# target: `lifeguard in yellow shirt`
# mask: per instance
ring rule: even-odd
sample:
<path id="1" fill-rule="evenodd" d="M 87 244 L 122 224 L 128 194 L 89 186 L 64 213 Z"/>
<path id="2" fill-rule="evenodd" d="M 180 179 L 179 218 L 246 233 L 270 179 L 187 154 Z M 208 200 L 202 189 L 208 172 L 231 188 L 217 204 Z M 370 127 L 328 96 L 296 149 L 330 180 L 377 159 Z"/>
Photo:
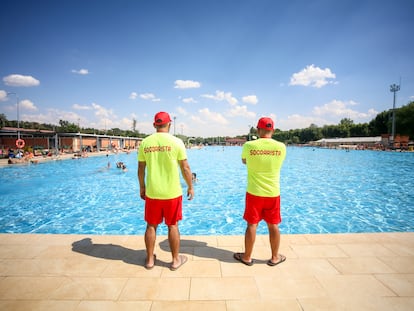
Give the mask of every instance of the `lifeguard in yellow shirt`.
<path id="1" fill-rule="evenodd" d="M 190 201 L 194 195 L 191 170 L 187 160 L 186 150 L 183 141 L 169 133 L 171 125 L 171 119 L 168 113 L 164 112 L 158 112 L 154 117 L 154 127 L 157 132 L 142 140 L 138 153 L 138 177 L 140 189 L 140 196 L 145 202 L 145 220 L 147 224 L 145 235 L 145 240 L 147 255 L 145 266 L 148 270 L 154 267 L 156 258 L 154 252 L 157 226 L 164 220 L 168 228 L 168 238 L 172 256 L 171 270 L 176 270 L 187 261 L 187 256 L 179 254 L 180 246 L 180 234 L 178 226 L 178 221 L 182 220 L 182 189 L 179 176 L 179 168 L 188 187 L 187 192 L 187 196 Z"/>
<path id="2" fill-rule="evenodd" d="M 257 126 L 259 139 L 247 142 L 243 145 L 242 152 L 242 163 L 246 164 L 247 170 L 247 184 L 244 217 L 247 223 L 245 235 L 245 253 L 234 253 L 235 259 L 249 266 L 253 265 L 252 253 L 255 241 L 258 223 L 262 220 L 266 222 L 268 227 L 271 250 L 271 258 L 266 262 L 270 266 L 274 266 L 286 260 L 286 257 L 278 252 L 280 243 L 280 233 L 278 225 L 281 221 L 280 206 L 280 173 L 286 154 L 286 145 L 271 138 L 274 131 L 274 124 L 272 118 L 264 117 L 259 119 Z"/>

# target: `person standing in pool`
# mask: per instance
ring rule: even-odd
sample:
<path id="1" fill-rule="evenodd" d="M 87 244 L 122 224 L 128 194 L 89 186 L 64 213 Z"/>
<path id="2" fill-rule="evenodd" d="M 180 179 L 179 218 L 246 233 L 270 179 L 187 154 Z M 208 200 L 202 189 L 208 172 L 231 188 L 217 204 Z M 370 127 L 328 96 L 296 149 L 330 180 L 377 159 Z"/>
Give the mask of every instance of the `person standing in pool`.
<path id="1" fill-rule="evenodd" d="M 153 126 L 156 130 L 156 132 L 142 140 L 138 153 L 138 178 L 140 190 L 140 196 L 145 202 L 145 220 L 147 224 L 145 235 L 145 242 L 147 255 L 145 266 L 148 270 L 154 267 L 156 258 L 154 252 L 157 226 L 164 220 L 168 228 L 168 238 L 172 256 L 171 270 L 176 270 L 187 261 L 187 256 L 179 254 L 180 246 L 180 235 L 178 223 L 182 218 L 182 188 L 180 182 L 178 166 L 187 185 L 187 196 L 190 201 L 194 196 L 194 190 L 192 182 L 192 173 L 187 158 L 185 145 L 181 139 L 177 138 L 169 133 L 171 125 L 171 119 L 168 113 L 164 112 L 159 112 L 155 114 Z"/>
<path id="2" fill-rule="evenodd" d="M 245 253 L 234 253 L 235 259 L 249 266 L 253 265 L 252 254 L 256 236 L 256 230 L 259 222 L 263 220 L 267 223 L 271 250 L 271 258 L 266 262 L 270 266 L 274 266 L 285 261 L 286 257 L 279 253 L 280 237 L 280 233 L 278 225 L 281 221 L 280 206 L 280 173 L 282 165 L 286 156 L 286 145 L 271 138 L 274 131 L 274 124 L 272 119 L 267 117 L 263 117 L 258 120 L 257 128 L 259 139 L 247 142 L 243 145 L 242 152 L 242 163 L 246 164 L 247 170 L 247 188 L 246 192 L 244 218 L 248 224 L 245 233 Z"/>

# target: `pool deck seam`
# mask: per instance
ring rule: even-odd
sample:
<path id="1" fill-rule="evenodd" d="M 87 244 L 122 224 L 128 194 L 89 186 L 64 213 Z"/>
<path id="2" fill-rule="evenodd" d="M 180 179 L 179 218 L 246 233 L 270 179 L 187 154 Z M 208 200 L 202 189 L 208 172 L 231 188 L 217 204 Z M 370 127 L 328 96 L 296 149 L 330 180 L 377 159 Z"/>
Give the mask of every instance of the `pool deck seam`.
<path id="1" fill-rule="evenodd" d="M 146 270 L 143 266 L 145 255 L 145 246 L 143 236 L 23 234 L 0 234 L 0 310 L 70 310 L 77 311 L 95 309 L 104 310 L 174 310 L 178 309 L 201 310 L 258 310 L 280 309 L 285 310 L 413 310 L 414 304 L 414 232 L 390 233 L 308 234 L 282 235 L 280 252 L 287 256 L 286 262 L 272 268 L 265 264 L 270 252 L 267 235 L 258 235 L 254 251 L 255 264 L 250 268 L 232 259 L 232 253 L 243 250 L 243 236 L 182 236 L 183 241 L 181 251 L 189 257 L 188 262 L 176 271 L 170 271 L 168 265 L 171 259 L 166 236 L 158 236 L 156 245 L 157 265 L 151 270 Z"/>

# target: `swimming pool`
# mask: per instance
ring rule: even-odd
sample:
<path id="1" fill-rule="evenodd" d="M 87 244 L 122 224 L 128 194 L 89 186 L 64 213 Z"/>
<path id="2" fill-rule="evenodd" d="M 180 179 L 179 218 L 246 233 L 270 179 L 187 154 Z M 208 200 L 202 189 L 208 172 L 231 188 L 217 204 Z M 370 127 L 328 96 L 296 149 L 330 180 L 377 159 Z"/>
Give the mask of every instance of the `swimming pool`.
<path id="1" fill-rule="evenodd" d="M 414 153 L 363 151 L 351 151 L 289 147 L 286 160 L 281 174 L 282 198 L 282 223 L 280 227 L 282 233 L 325 233 L 414 231 Z M 144 202 L 139 198 L 136 152 L 129 154 L 122 154 L 84 158 L 76 160 L 52 161 L 36 165 L 20 166 L 10 166 L 0 169 L 0 233 L 105 234 L 144 234 L 146 225 L 143 219 Z M 181 235 L 244 235 L 245 223 L 242 218 L 244 205 L 246 170 L 240 159 L 241 147 L 206 147 L 200 150 L 192 149 L 187 151 L 192 170 L 197 173 L 198 181 L 195 185 L 195 197 L 193 201 L 184 200 L 183 211 L 183 220 L 180 224 Z M 262 221 L 258 229 L 258 234 L 267 234 L 267 226 Z M 128 166 L 128 171 L 124 172 L 115 166 L 119 160 Z M 166 225 L 160 225 L 158 234 L 167 234 Z M 108 161 L 112 164 L 110 169 L 106 169 Z"/>

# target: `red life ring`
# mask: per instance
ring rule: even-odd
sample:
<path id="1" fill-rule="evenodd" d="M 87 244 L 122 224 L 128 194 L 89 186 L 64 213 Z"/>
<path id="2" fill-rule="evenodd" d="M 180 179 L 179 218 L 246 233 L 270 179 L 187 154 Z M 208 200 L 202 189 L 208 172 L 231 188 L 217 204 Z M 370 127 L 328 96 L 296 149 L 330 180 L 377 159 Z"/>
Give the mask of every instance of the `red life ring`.
<path id="1" fill-rule="evenodd" d="M 25 144 L 25 141 L 22 139 L 17 139 L 16 142 L 16 147 L 20 149 L 24 148 Z"/>

